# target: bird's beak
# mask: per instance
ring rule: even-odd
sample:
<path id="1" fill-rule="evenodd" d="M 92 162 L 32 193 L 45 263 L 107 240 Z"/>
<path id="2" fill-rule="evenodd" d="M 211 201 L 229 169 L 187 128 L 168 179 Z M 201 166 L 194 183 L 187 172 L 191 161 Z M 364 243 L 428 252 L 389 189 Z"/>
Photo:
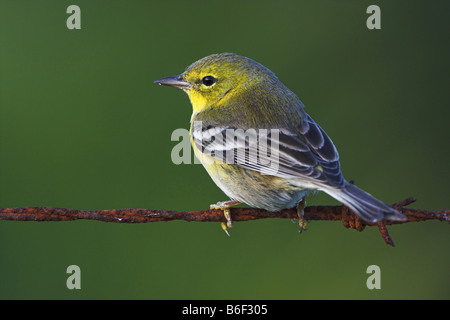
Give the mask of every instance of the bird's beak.
<path id="1" fill-rule="evenodd" d="M 169 86 L 176 87 L 183 89 L 189 89 L 193 86 L 191 84 L 187 82 L 183 79 L 182 75 L 179 75 L 175 76 L 167 77 L 154 81 L 156 84 Z"/>

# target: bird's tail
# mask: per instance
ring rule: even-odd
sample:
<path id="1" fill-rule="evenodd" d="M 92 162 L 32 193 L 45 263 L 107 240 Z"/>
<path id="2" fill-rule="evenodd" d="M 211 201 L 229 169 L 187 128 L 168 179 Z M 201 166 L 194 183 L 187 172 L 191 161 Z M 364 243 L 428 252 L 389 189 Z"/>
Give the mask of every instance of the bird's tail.
<path id="1" fill-rule="evenodd" d="M 398 221 L 403 221 L 407 219 L 406 217 L 398 211 L 384 203 L 378 200 L 368 193 L 360 189 L 354 185 L 346 182 L 345 187 L 338 189 L 326 189 L 322 190 L 327 193 L 347 206 L 355 212 L 359 217 L 367 222 L 374 223 L 382 219 Z"/>

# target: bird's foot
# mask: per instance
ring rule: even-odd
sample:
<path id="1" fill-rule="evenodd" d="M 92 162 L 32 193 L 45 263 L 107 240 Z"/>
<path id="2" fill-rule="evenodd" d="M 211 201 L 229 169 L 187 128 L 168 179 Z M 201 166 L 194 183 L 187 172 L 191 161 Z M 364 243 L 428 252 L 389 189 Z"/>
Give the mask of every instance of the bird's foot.
<path id="1" fill-rule="evenodd" d="M 307 230 L 306 226 L 306 222 L 304 218 L 304 210 L 306 207 L 306 203 L 305 199 L 303 199 L 298 203 L 297 208 L 297 212 L 299 220 L 298 221 L 300 229 L 299 232 L 300 233 Z"/>
<path id="2" fill-rule="evenodd" d="M 233 223 L 231 217 L 230 207 L 238 204 L 241 202 L 234 200 L 231 200 L 227 201 L 217 202 L 216 204 L 212 204 L 210 205 L 210 209 L 223 210 L 224 214 L 224 216 L 227 222 L 221 222 L 221 227 L 230 238 L 230 235 L 227 229 L 233 227 Z"/>

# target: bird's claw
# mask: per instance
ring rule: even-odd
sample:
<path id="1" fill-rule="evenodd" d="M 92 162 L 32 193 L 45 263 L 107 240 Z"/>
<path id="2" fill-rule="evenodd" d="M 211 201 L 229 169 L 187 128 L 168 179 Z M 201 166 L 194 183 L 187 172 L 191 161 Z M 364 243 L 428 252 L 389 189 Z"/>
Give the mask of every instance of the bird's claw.
<path id="1" fill-rule="evenodd" d="M 224 201 L 215 203 L 217 204 L 212 204 L 210 205 L 210 209 L 223 210 L 225 219 L 226 219 L 226 224 L 225 222 L 221 222 L 221 227 L 230 238 L 230 235 L 227 229 L 233 227 L 233 223 L 231 217 L 230 206 L 232 206 L 240 203 L 239 201 L 231 200 L 229 201 Z"/>
<path id="2" fill-rule="evenodd" d="M 299 220 L 298 221 L 300 229 L 299 232 L 300 233 L 307 230 L 306 225 L 307 225 L 305 220 L 304 217 L 304 210 L 306 207 L 306 203 L 305 199 L 302 199 L 297 206 L 297 212 Z"/>

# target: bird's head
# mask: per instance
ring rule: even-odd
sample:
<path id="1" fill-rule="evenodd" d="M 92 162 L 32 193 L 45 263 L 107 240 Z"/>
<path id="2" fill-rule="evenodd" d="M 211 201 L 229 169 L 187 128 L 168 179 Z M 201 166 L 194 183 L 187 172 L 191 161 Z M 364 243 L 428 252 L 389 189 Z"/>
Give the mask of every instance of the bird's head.
<path id="1" fill-rule="evenodd" d="M 278 83 L 278 79 L 270 70 L 258 63 L 248 58 L 231 53 L 224 53 L 220 54 L 214 54 L 201 59 L 189 66 L 183 74 L 175 76 L 163 78 L 155 81 L 156 84 L 171 86 L 180 88 L 187 93 L 193 106 L 194 112 L 200 112 L 212 106 L 219 106 L 226 103 L 231 96 L 245 94 L 247 90 L 261 83 L 266 81 L 274 83 Z"/>

